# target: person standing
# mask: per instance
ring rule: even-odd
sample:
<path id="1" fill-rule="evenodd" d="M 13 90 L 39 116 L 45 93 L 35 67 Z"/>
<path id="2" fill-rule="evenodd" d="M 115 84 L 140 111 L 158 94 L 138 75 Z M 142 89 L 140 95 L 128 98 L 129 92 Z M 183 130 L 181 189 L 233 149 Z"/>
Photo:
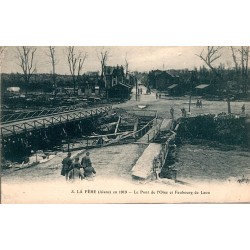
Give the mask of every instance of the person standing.
<path id="1" fill-rule="evenodd" d="M 67 157 L 64 158 L 62 162 L 62 166 L 61 175 L 65 176 L 67 182 L 68 179 L 68 176 L 70 171 L 72 168 L 72 163 L 71 154 L 72 153 L 68 152 Z"/>
<path id="2" fill-rule="evenodd" d="M 84 175 L 82 174 L 80 170 L 82 167 L 82 166 L 79 162 L 79 157 L 77 157 L 76 156 L 75 161 L 72 165 L 72 169 L 70 171 L 68 175 L 70 180 L 74 181 L 75 180 L 79 178 L 82 180 L 83 178 L 84 180 Z"/>
<path id="3" fill-rule="evenodd" d="M 199 108 L 200 103 L 198 98 L 196 102 L 196 107 Z"/>
<path id="4" fill-rule="evenodd" d="M 85 155 L 82 159 L 81 164 L 83 167 L 84 173 L 84 177 L 87 179 L 92 179 L 94 175 L 95 173 L 96 175 L 96 172 L 94 168 L 92 167 L 92 163 L 90 159 L 90 153 L 88 152 L 87 151 L 86 156 Z"/>
<path id="5" fill-rule="evenodd" d="M 92 164 L 90 158 L 90 153 L 88 152 L 86 152 L 86 155 L 82 158 L 81 163 L 81 164 L 84 170 L 86 167 L 93 165 Z"/>
<path id="6" fill-rule="evenodd" d="M 174 119 L 174 109 L 172 105 L 170 109 L 171 119 L 175 120 Z"/>
<path id="7" fill-rule="evenodd" d="M 245 104 L 243 104 L 241 110 L 242 108 L 242 114 L 245 114 Z"/>
<path id="8" fill-rule="evenodd" d="M 182 115 L 182 117 L 186 117 L 186 111 L 184 107 L 181 109 Z"/>

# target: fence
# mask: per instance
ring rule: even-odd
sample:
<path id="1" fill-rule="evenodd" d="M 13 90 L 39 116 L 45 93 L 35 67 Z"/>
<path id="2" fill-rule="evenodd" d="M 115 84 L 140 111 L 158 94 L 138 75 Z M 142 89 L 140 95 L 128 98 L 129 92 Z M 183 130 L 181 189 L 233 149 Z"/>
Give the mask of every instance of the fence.
<path id="1" fill-rule="evenodd" d="M 161 144 L 161 150 L 158 156 L 154 158 L 153 165 L 153 171 L 156 175 L 157 179 L 159 174 L 162 168 L 165 164 L 168 155 L 169 149 L 169 142 L 175 138 L 176 133 L 174 131 L 173 134 L 169 137 L 165 143 Z"/>

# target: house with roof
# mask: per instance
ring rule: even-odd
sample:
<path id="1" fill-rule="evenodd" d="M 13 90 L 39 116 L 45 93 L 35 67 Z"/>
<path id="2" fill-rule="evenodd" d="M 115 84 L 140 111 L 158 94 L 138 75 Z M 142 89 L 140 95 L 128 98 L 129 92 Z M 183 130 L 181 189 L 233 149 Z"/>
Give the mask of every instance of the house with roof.
<path id="1" fill-rule="evenodd" d="M 211 85 L 209 84 L 200 84 L 196 86 L 195 89 L 195 93 L 198 95 L 203 95 L 211 93 L 212 89 L 211 90 Z"/>
<path id="2" fill-rule="evenodd" d="M 149 72 L 148 77 L 148 82 L 151 88 L 153 88 L 161 91 L 164 90 L 169 90 L 167 89 L 171 86 L 170 90 L 176 88 L 179 83 L 179 76 L 176 76 L 167 71 L 157 70 L 153 70 Z"/>
<path id="3" fill-rule="evenodd" d="M 105 66 L 104 69 L 104 80 L 106 93 L 106 97 L 109 98 L 114 98 L 129 99 L 130 97 L 131 91 L 133 87 L 133 79 L 129 74 L 125 74 L 125 72 L 123 66 L 117 66 Z"/>

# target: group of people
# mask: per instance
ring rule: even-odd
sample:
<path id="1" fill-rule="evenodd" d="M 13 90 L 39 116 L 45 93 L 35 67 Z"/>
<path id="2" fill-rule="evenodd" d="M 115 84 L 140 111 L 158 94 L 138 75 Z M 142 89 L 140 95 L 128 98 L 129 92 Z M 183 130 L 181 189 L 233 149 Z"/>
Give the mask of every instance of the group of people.
<path id="1" fill-rule="evenodd" d="M 80 161 L 79 157 L 75 157 L 74 162 L 71 158 L 71 154 L 70 151 L 67 155 L 67 157 L 63 159 L 62 164 L 61 175 L 65 176 L 67 182 L 69 180 L 73 181 L 77 179 L 83 180 L 84 179 L 89 179 L 93 177 L 96 172 L 92 165 L 89 154 L 91 153 L 87 152 L 86 154 L 82 159 L 80 163 L 79 159 Z"/>
<path id="2" fill-rule="evenodd" d="M 161 93 L 156 92 L 156 99 L 161 99 Z"/>
<path id="3" fill-rule="evenodd" d="M 201 108 L 202 108 L 202 100 L 198 99 L 197 98 L 196 107 Z"/>
<path id="4" fill-rule="evenodd" d="M 142 88 L 138 88 L 138 95 L 140 95 L 141 93 L 141 96 L 143 92 Z"/>
<path id="5" fill-rule="evenodd" d="M 171 119 L 175 120 L 174 119 L 174 113 L 175 111 L 173 106 L 171 106 L 170 111 Z M 185 108 L 183 107 L 182 109 L 181 107 L 182 117 L 186 117 L 187 113 Z"/>

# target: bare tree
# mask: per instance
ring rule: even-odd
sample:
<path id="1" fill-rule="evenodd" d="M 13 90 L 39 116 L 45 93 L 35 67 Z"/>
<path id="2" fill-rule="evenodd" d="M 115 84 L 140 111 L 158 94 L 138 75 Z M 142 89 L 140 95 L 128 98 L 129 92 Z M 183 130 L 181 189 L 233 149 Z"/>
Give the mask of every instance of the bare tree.
<path id="1" fill-rule="evenodd" d="M 235 66 L 235 68 L 237 76 L 239 76 L 240 74 L 242 87 L 244 93 L 246 94 L 247 92 L 247 86 L 248 72 L 249 54 L 249 46 L 233 47 L 231 46 L 232 55 Z"/>
<path id="2" fill-rule="evenodd" d="M 127 58 L 127 54 L 126 53 L 125 60 L 125 66 L 126 78 L 128 74 L 129 63 Z"/>
<path id="3" fill-rule="evenodd" d="M 237 59 L 237 52 L 236 48 L 235 48 L 232 46 L 230 46 L 232 54 L 233 61 L 235 66 L 236 74 L 238 74 L 239 70 L 239 65 Z"/>
<path id="4" fill-rule="evenodd" d="M 201 58 L 212 71 L 215 75 L 217 77 L 222 78 L 222 77 L 218 72 L 218 71 L 213 64 L 213 63 L 221 57 L 221 51 L 223 47 L 217 46 L 207 46 L 206 53 L 204 53 L 204 48 L 202 51 L 199 56 L 198 54 L 197 56 Z M 227 96 L 228 112 L 230 115 L 231 111 L 231 107 L 230 100 L 229 89 L 227 85 Z"/>
<path id="5" fill-rule="evenodd" d="M 76 86 L 79 82 L 79 80 L 84 63 L 87 57 L 87 53 L 85 52 L 82 56 L 82 53 L 80 52 L 76 52 L 74 46 L 69 46 L 68 48 L 67 57 L 70 73 L 72 76 L 74 87 L 74 93 L 76 93 Z"/>
<path id="6" fill-rule="evenodd" d="M 248 67 L 249 51 L 249 46 L 241 46 L 239 50 L 241 61 L 241 78 L 243 87 L 243 91 L 246 95 L 247 91 L 247 85 L 248 71 Z"/>
<path id="7" fill-rule="evenodd" d="M 34 65 L 34 57 L 36 50 L 36 48 L 32 47 L 23 46 L 21 47 L 17 47 L 17 52 L 18 64 L 21 68 L 23 72 L 24 75 L 23 76 L 26 84 L 29 84 L 31 76 L 36 70 L 36 65 Z"/>
<path id="8" fill-rule="evenodd" d="M 0 66 L 1 68 L 2 61 L 4 57 L 4 52 L 6 47 L 2 46 L 0 46 Z M 0 71 L 0 73 L 1 73 L 1 72 Z"/>
<path id="9" fill-rule="evenodd" d="M 47 53 L 48 58 L 49 57 L 52 68 L 52 75 L 53 85 L 56 90 L 57 85 L 56 82 L 56 65 L 58 62 L 56 58 L 55 47 L 56 46 L 49 46 L 49 53 Z"/>
<path id="10" fill-rule="evenodd" d="M 216 46 L 207 46 L 206 53 L 204 53 L 204 48 L 202 51 L 199 55 L 196 55 L 201 58 L 212 71 L 218 76 L 218 73 L 216 69 L 213 64 L 213 63 L 221 57 L 221 51 L 222 47 Z"/>
<path id="11" fill-rule="evenodd" d="M 103 80 L 104 76 L 104 69 L 107 64 L 107 62 L 110 56 L 110 52 L 109 49 L 105 49 L 104 46 L 100 52 L 97 52 L 97 56 L 101 64 L 101 77 Z"/>

